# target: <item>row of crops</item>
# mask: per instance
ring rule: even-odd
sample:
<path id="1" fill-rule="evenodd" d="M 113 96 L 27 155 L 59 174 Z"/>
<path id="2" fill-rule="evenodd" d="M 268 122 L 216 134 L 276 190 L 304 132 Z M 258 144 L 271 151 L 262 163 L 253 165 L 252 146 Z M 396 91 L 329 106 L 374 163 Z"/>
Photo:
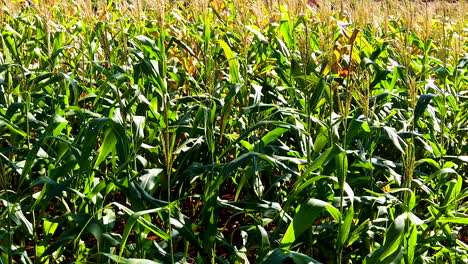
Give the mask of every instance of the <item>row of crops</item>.
<path id="1" fill-rule="evenodd" d="M 0 263 L 373 263 L 468 263 L 468 3 L 445 3 L 341 1 L 321 2 L 312 8 L 301 1 L 214 1 L 129 3 L 83 1 L 56 3 L 52 1 L 24 3 L 3 1 L 0 20 Z"/>

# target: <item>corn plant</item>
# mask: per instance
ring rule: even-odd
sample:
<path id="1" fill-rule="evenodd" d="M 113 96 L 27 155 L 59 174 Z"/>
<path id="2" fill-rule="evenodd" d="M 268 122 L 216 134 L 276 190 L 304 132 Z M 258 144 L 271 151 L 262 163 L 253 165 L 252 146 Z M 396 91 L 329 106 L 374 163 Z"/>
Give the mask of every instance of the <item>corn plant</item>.
<path id="1" fill-rule="evenodd" d="M 0 263 L 409 263 L 465 263 L 468 258 L 467 200 L 468 128 L 468 55 L 466 3 L 428 3 L 386 0 L 381 5 L 364 1 L 147 1 L 78 1 L 14 2 L 4 0 L 0 18 Z"/>

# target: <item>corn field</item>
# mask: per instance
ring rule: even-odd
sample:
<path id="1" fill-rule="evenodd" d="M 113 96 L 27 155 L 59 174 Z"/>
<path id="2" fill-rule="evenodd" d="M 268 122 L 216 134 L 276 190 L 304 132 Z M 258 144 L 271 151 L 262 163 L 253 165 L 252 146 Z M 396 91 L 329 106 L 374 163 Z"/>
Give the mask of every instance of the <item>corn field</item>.
<path id="1" fill-rule="evenodd" d="M 468 263 L 468 2 L 437 1 L 295 0 L 200 0 L 192 1 L 136 0 L 0 1 L 0 264 L 23 263 L 240 263 L 285 264 L 296 263 L 406 263 Z"/>

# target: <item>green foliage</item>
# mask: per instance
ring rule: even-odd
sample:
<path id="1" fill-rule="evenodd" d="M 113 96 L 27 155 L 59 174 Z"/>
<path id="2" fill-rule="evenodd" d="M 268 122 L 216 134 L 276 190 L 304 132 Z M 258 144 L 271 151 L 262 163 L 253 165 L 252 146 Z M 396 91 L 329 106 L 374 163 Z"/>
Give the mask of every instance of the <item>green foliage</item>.
<path id="1" fill-rule="evenodd" d="M 294 17 L 283 5 L 267 24 L 256 24 L 252 10 L 244 12 L 231 1 L 211 1 L 204 16 L 192 7 L 175 4 L 173 12 L 160 13 L 156 10 L 148 10 L 145 17 L 137 21 L 124 16 L 109 2 L 107 19 L 59 15 L 60 7 L 55 10 L 54 21 L 49 21 L 35 8 L 26 8 L 18 14 L 3 9 L 0 22 L 0 263 L 400 263 L 465 263 L 468 258 L 467 200 L 468 194 L 468 96 L 468 43 L 455 37 L 465 34 L 442 19 L 432 23 L 445 30 L 439 38 L 431 39 L 421 34 L 418 27 L 406 27 L 408 21 L 392 18 L 386 27 L 359 26 L 341 12 L 331 13 L 325 20 L 312 8 Z M 450 52 L 447 38 L 461 46 L 461 52 Z"/>

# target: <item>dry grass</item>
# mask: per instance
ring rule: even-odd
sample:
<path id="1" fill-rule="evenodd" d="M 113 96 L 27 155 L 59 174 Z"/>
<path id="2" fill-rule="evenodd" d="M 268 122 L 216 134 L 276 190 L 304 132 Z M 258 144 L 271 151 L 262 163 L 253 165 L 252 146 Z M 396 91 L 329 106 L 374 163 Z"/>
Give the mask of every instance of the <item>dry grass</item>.
<path id="1" fill-rule="evenodd" d="M 336 24 L 336 18 L 333 14 L 338 12 L 340 21 L 351 23 L 353 27 L 360 28 L 366 27 L 369 31 L 381 32 L 386 35 L 396 28 L 390 25 L 391 21 L 399 21 L 407 28 L 421 36 L 423 40 L 430 39 L 437 43 L 441 43 L 446 51 L 452 50 L 457 54 L 463 54 L 467 52 L 468 39 L 467 35 L 468 25 L 468 2 L 462 1 L 455 3 L 440 1 L 425 3 L 421 0 L 380 0 L 376 1 L 362 0 L 236 0 L 232 2 L 235 12 L 227 2 L 220 0 L 132 0 L 115 0 L 109 4 L 107 0 L 70 0 L 66 1 L 50 0 L 0 0 L 4 3 L 0 11 L 0 23 L 6 13 L 11 16 L 20 15 L 25 8 L 34 8 L 43 19 L 53 24 L 58 20 L 58 15 L 62 16 L 79 17 L 89 21 L 115 21 L 122 17 L 129 18 L 139 21 L 147 19 L 164 23 L 165 14 L 177 8 L 184 12 L 190 13 L 188 17 L 192 16 L 192 21 L 199 21 L 210 15 L 214 17 L 211 8 L 215 10 L 224 21 L 228 21 L 229 27 L 243 37 L 242 45 L 246 47 L 250 44 L 245 26 L 253 24 L 261 28 L 267 27 L 270 23 L 285 19 L 285 14 L 293 19 L 306 13 L 308 17 L 331 27 Z M 409 54 L 407 42 L 408 37 L 399 32 L 392 41 L 403 54 Z M 327 44 L 332 42 L 333 36 L 322 35 L 320 49 L 324 52 L 325 59 L 332 55 L 327 55 L 332 48 Z M 328 32 L 332 34 L 330 30 L 319 33 Z"/>
<path id="2" fill-rule="evenodd" d="M 410 1 L 406 0 L 379 0 L 375 1 L 361 0 L 317 0 L 318 6 L 312 5 L 314 12 L 321 14 L 332 11 L 342 11 L 343 15 L 351 17 L 354 23 L 361 25 L 372 23 L 383 24 L 387 18 L 404 18 L 418 24 L 422 23 L 427 25 L 432 17 L 448 16 L 453 22 L 466 24 L 466 20 L 468 16 L 468 4 L 465 0 L 454 3 L 449 3 L 445 1 L 437 1 L 426 3 L 421 0 Z M 106 0 L 80 0 L 68 1 L 46 0 L 42 1 L 34 0 L 29 1 L 23 0 L 2 0 L 4 9 L 14 14 L 20 13 L 22 9 L 28 6 L 36 8 L 41 12 L 46 12 L 52 8 L 59 7 L 68 15 L 79 14 L 86 17 L 95 17 L 103 20 L 103 14 L 107 12 L 108 5 Z M 181 2 L 182 6 L 188 5 L 202 14 L 209 12 L 208 7 L 212 6 L 216 8 L 230 8 L 223 5 L 223 1 L 217 0 L 196 0 L 192 1 L 184 0 L 136 0 L 132 1 L 122 0 L 116 0 L 111 3 L 124 14 L 131 15 L 136 19 L 143 17 L 145 12 L 149 10 L 155 10 L 161 13 L 165 6 L 173 7 L 175 2 Z M 247 13 L 252 11 L 258 15 L 262 12 L 270 14 L 276 13 L 281 5 L 286 5 L 290 16 L 297 16 L 309 10 L 308 4 L 316 1 L 300 0 L 254 0 L 246 1 L 234 0 L 234 5 Z M 261 21 L 261 17 L 255 17 Z M 431 27 L 426 27 L 427 31 Z"/>

